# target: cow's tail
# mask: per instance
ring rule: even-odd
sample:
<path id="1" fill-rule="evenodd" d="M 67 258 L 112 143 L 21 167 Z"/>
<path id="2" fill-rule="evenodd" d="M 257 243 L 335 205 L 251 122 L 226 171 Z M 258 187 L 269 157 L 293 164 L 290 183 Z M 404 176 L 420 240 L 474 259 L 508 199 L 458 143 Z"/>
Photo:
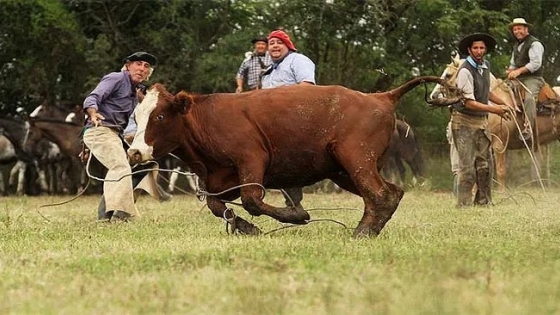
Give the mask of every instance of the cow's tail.
<path id="1" fill-rule="evenodd" d="M 394 101 L 398 100 L 405 94 L 420 84 L 425 83 L 437 83 L 442 85 L 446 85 L 446 82 L 442 79 L 438 77 L 434 76 L 421 76 L 423 77 L 418 77 L 411 80 L 394 89 L 387 92 Z"/>
<path id="2" fill-rule="evenodd" d="M 396 106 L 398 100 L 405 94 L 417 86 L 423 83 L 436 83 L 447 87 L 451 91 L 456 90 L 452 87 L 450 87 L 448 82 L 444 80 L 439 77 L 433 76 L 421 76 L 423 77 L 418 77 L 411 80 L 392 90 L 385 92 L 389 98 L 393 101 L 393 105 Z M 443 107 L 457 102 L 460 100 L 460 96 L 458 94 L 444 99 L 428 100 L 427 93 L 426 89 L 426 102 L 435 107 Z"/>

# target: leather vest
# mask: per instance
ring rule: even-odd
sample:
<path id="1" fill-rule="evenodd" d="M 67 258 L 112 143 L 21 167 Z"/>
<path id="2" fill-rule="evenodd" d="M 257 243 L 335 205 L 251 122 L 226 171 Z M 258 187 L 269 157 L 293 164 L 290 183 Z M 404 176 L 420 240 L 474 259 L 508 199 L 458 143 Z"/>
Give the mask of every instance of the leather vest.
<path id="1" fill-rule="evenodd" d="M 490 85 L 490 75 L 489 64 L 486 60 L 484 63 L 489 69 L 484 69 L 482 74 L 466 60 L 465 60 L 463 64 L 459 67 L 458 71 L 465 68 L 470 72 L 473 78 L 473 83 L 475 100 L 479 102 L 484 104 L 488 104 L 489 99 Z M 486 112 L 474 111 L 467 108 L 465 106 L 462 102 L 458 102 L 460 103 L 453 104 L 453 108 L 458 111 L 464 114 L 475 116 L 486 116 L 489 114 Z"/>
<path id="2" fill-rule="evenodd" d="M 517 68 L 521 68 L 530 62 L 529 54 L 529 50 L 533 42 L 540 42 L 538 39 L 531 35 L 529 35 L 521 42 L 516 42 L 513 49 L 513 55 L 514 63 Z M 536 76 L 543 77 L 543 68 L 541 64 L 541 67 L 536 71 L 532 73 L 524 73 L 518 76 L 520 78 L 530 76 Z M 518 48 L 520 44 L 524 44 L 519 52 Z"/>

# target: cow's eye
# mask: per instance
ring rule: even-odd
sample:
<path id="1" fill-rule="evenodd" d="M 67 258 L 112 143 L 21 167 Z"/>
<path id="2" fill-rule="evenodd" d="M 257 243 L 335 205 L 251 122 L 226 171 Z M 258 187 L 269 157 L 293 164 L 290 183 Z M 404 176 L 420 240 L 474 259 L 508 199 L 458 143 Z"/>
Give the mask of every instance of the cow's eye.
<path id="1" fill-rule="evenodd" d="M 160 121 L 164 119 L 164 115 L 163 114 L 159 114 L 156 118 L 157 121 Z"/>

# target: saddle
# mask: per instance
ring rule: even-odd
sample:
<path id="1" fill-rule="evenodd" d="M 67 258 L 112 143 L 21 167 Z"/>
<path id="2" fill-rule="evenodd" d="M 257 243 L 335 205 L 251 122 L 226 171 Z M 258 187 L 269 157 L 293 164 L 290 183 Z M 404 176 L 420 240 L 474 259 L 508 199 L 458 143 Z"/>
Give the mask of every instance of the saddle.
<path id="1" fill-rule="evenodd" d="M 549 115 L 556 112 L 560 111 L 560 97 L 551 86 L 547 83 L 545 83 L 539 92 L 537 101 L 536 108 L 537 115 Z M 523 112 L 523 107 L 522 105 L 526 95 L 527 91 L 520 81 L 516 80 L 512 80 L 508 84 L 511 90 L 512 95 L 512 100 L 514 100 L 514 104 L 515 108 L 518 112 Z"/>

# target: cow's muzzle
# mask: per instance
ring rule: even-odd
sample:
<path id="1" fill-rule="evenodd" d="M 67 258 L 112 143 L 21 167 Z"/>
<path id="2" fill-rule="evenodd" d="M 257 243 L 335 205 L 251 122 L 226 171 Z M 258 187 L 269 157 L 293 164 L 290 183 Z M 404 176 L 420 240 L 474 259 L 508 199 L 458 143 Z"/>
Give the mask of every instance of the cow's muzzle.
<path id="1" fill-rule="evenodd" d="M 148 147 L 147 153 L 143 154 L 141 153 L 143 152 L 139 149 L 134 148 L 130 148 L 127 150 L 127 154 L 130 161 L 130 162 L 135 163 L 139 163 L 144 162 L 149 160 L 153 160 L 152 154 L 153 148 L 154 147 Z"/>

